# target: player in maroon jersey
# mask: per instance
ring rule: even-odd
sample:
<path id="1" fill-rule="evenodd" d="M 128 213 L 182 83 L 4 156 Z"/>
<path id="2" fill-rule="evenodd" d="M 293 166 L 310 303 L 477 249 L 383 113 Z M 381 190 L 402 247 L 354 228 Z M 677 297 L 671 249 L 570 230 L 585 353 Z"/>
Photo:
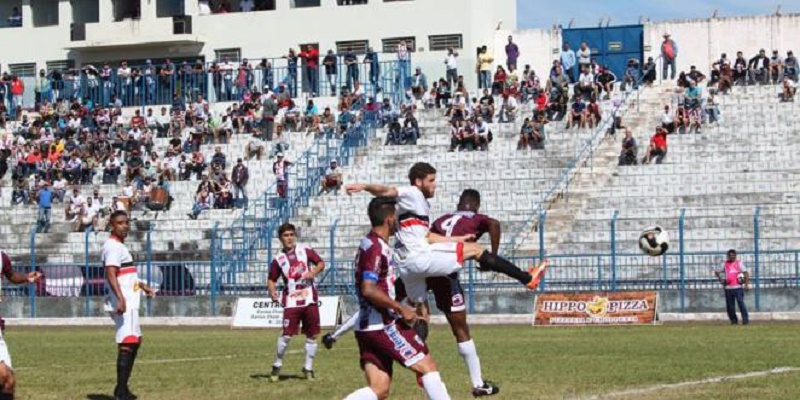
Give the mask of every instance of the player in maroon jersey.
<path id="1" fill-rule="evenodd" d="M 320 331 L 320 321 L 318 303 L 318 293 L 313 280 L 324 268 L 324 263 L 318 254 L 308 245 L 297 243 L 296 230 L 295 226 L 289 223 L 284 223 L 278 229 L 278 233 L 283 249 L 273 260 L 270 267 L 268 281 L 268 289 L 274 302 L 280 301 L 283 308 L 283 333 L 278 339 L 276 355 L 270 376 L 271 382 L 277 382 L 283 363 L 283 358 L 291 338 L 299 333 L 302 321 L 302 331 L 306 336 L 305 350 L 306 354 L 305 364 L 302 371 L 306 379 L 314 380 L 313 362 L 318 346 L 316 339 Z M 280 294 L 275 288 L 279 277 L 284 281 L 284 288 Z"/>
<path id="2" fill-rule="evenodd" d="M 483 380 L 480 363 L 475 344 L 471 337 L 466 315 L 466 308 L 464 292 L 457 273 L 444 277 L 432 277 L 426 279 L 428 290 L 433 292 L 437 308 L 445 314 L 457 343 L 459 353 L 467 366 L 473 387 L 472 393 L 475 397 L 493 395 L 499 393 L 499 387 L 488 381 Z M 473 189 L 466 189 L 461 194 L 456 212 L 446 214 L 437 219 L 432 225 L 431 232 L 448 237 L 472 235 L 476 241 L 485 233 L 489 233 L 492 253 L 496 255 L 499 247 L 501 232 L 501 226 L 499 221 L 479 213 L 480 203 L 480 193 Z"/>
<path id="3" fill-rule="evenodd" d="M 0 400 L 13 400 L 16 381 L 9 352 L 3 336 L 5 325 L 4 321 L 0 317 Z M 14 284 L 33 283 L 41 278 L 41 273 L 34 271 L 26 274 L 13 270 L 11 259 L 6 252 L 0 250 L 0 268 L 4 277 L 10 282 Z"/>
<path id="4" fill-rule="evenodd" d="M 351 393 L 344 400 L 375 400 L 388 398 L 392 381 L 393 365 L 395 361 L 418 374 L 429 400 L 450 400 L 449 395 L 434 361 L 428 353 L 428 348 L 410 325 L 417 317 L 414 309 L 395 300 L 395 276 L 391 260 L 393 251 L 388 243 L 396 225 L 396 200 L 388 197 L 376 197 L 371 200 L 368 210 L 372 230 L 361 241 L 356 259 L 355 284 L 359 302 L 359 315 L 355 325 L 357 342 L 359 346 L 360 360 L 368 385 Z"/>

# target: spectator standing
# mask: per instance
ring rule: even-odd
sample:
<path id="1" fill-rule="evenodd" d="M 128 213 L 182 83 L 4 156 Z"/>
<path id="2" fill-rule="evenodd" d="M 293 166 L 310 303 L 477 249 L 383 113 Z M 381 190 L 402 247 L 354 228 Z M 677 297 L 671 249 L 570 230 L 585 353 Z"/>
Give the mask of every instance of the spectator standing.
<path id="1" fill-rule="evenodd" d="M 678 54 L 678 49 L 677 45 L 668 32 L 663 35 L 664 39 L 661 46 L 662 64 L 662 75 L 664 80 L 674 80 L 676 76 L 676 61 Z M 667 72 L 670 67 L 671 69 L 671 76 L 668 78 Z"/>
<path id="2" fill-rule="evenodd" d="M 288 54 L 283 57 L 287 59 L 288 76 L 287 74 L 287 83 L 289 87 L 289 93 L 292 98 L 296 97 L 297 93 L 297 78 L 298 58 L 294 50 L 295 49 L 290 48 Z"/>
<path id="3" fill-rule="evenodd" d="M 287 196 L 288 192 L 288 170 L 292 165 L 292 163 L 284 159 L 283 153 L 277 153 L 277 160 L 273 164 L 273 172 L 276 178 L 277 182 L 277 194 L 282 198 Z"/>
<path id="4" fill-rule="evenodd" d="M 38 192 L 38 212 L 36 233 L 47 233 L 50 227 L 52 202 L 54 194 L 48 183 L 45 181 L 42 188 Z"/>
<path id="5" fill-rule="evenodd" d="M 576 64 L 576 55 L 574 51 L 570 49 L 570 46 L 568 42 L 565 42 L 562 47 L 562 50 L 560 54 L 561 65 L 564 71 L 570 82 L 574 82 L 576 78 L 574 68 Z"/>
<path id="6" fill-rule="evenodd" d="M 404 40 L 401 40 L 397 47 L 397 55 L 400 83 L 403 93 L 407 87 L 407 78 L 410 74 L 410 50 Z"/>
<path id="7" fill-rule="evenodd" d="M 369 80 L 372 87 L 372 93 L 376 94 L 381 91 L 380 84 L 380 71 L 379 56 L 377 52 L 370 46 L 363 60 L 364 64 L 369 64 L 370 67 L 369 72 Z"/>
<path id="8" fill-rule="evenodd" d="M 352 90 L 354 82 L 357 82 L 359 78 L 358 61 L 357 55 L 355 53 L 352 48 L 348 48 L 344 55 L 344 62 L 347 67 L 346 83 L 348 90 Z"/>
<path id="9" fill-rule="evenodd" d="M 275 118 L 278 112 L 278 108 L 272 93 L 265 94 L 265 98 L 263 102 L 262 115 L 262 119 L 264 140 L 268 141 L 272 141 L 273 137 Z"/>
<path id="10" fill-rule="evenodd" d="M 479 88 L 491 88 L 491 68 L 494 61 L 494 57 L 488 53 L 488 49 L 487 46 L 481 46 L 478 58 L 478 68 L 480 75 Z"/>
<path id="11" fill-rule="evenodd" d="M 444 62 L 446 66 L 446 76 L 448 87 L 452 88 L 454 83 L 458 80 L 458 53 L 452 48 L 448 48 L 448 53 L 446 57 Z"/>
<path id="12" fill-rule="evenodd" d="M 738 325 L 738 319 L 736 313 L 736 304 L 738 304 L 742 319 L 742 324 L 749 325 L 749 315 L 744 300 L 744 291 L 749 289 L 749 274 L 746 270 L 743 263 L 737 258 L 737 254 L 734 249 L 730 249 L 727 254 L 728 259 L 721 268 L 714 272 L 718 280 L 723 286 L 725 295 L 726 309 L 731 325 Z"/>
<path id="13" fill-rule="evenodd" d="M 305 67 L 307 80 L 309 85 L 309 90 L 306 91 L 311 93 L 312 97 L 315 97 L 319 91 L 318 81 L 319 77 L 319 50 L 312 45 L 307 45 L 306 51 L 300 53 L 300 57 L 304 59 L 306 63 Z"/>
<path id="14" fill-rule="evenodd" d="M 323 60 L 327 81 L 331 91 L 329 96 L 336 96 L 336 78 L 338 71 L 338 61 L 336 56 L 332 50 L 329 50 Z"/>
<path id="15" fill-rule="evenodd" d="M 590 69 L 592 64 L 591 55 L 591 50 L 589 47 L 587 42 L 582 41 L 580 47 L 576 53 L 576 56 L 580 72 L 586 69 Z"/>
<path id="16" fill-rule="evenodd" d="M 422 73 L 421 68 L 418 66 L 415 71 L 415 73 L 411 80 L 411 86 L 412 92 L 414 96 L 417 100 L 421 100 L 422 96 L 428 89 L 427 79 L 424 73 Z"/>
<path id="17" fill-rule="evenodd" d="M 520 55 L 519 49 L 516 43 L 513 42 L 513 37 L 509 35 L 508 38 L 508 43 L 505 47 L 506 57 L 506 65 L 509 70 L 517 70 L 517 61 Z"/>

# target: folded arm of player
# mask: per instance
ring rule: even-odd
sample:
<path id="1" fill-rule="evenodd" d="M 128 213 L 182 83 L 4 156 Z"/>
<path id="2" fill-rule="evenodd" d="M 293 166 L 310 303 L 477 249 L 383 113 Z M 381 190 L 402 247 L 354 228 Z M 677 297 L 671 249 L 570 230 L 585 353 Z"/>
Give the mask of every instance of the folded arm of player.
<path id="1" fill-rule="evenodd" d="M 499 248 L 501 236 L 501 223 L 497 220 L 493 218 L 489 218 L 487 225 L 488 225 L 487 230 L 490 237 L 491 249 L 492 254 L 497 255 Z"/>
<path id="2" fill-rule="evenodd" d="M 320 273 L 324 270 L 325 266 L 324 262 L 320 261 L 319 263 L 315 264 L 313 268 L 306 272 L 300 277 L 303 279 L 314 279 Z"/>
<path id="3" fill-rule="evenodd" d="M 18 284 L 31 283 L 38 281 L 42 275 L 40 272 L 36 271 L 31 272 L 26 274 L 18 271 L 11 270 L 4 273 L 8 281 L 14 284 Z"/>
<path id="4" fill-rule="evenodd" d="M 353 184 L 349 184 L 345 186 L 346 191 L 348 195 L 350 195 L 364 191 L 371 193 L 373 196 L 386 197 L 398 197 L 399 194 L 396 187 L 382 185 L 376 184 L 370 184 L 357 183 Z"/>
<path id="5" fill-rule="evenodd" d="M 417 316 L 415 309 L 400 303 L 394 300 L 378 288 L 376 280 L 364 279 L 362 282 L 360 289 L 362 297 L 367 300 L 376 307 L 392 309 L 400 314 L 406 323 L 410 325 L 416 320 Z"/>

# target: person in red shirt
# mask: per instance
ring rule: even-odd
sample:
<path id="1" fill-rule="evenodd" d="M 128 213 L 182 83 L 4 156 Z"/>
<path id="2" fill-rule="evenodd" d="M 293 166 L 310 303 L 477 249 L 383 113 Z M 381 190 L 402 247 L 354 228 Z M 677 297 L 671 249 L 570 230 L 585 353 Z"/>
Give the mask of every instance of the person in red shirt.
<path id="1" fill-rule="evenodd" d="M 655 163 L 660 165 L 667 153 L 667 137 L 668 133 L 663 127 L 657 127 L 655 135 L 651 139 L 649 148 L 641 164 L 649 164 L 655 157 Z"/>
<path id="2" fill-rule="evenodd" d="M 307 45 L 306 50 L 298 55 L 306 61 L 306 71 L 308 83 L 313 97 L 315 97 L 319 90 L 318 87 L 318 79 L 319 53 L 318 49 L 311 45 Z"/>

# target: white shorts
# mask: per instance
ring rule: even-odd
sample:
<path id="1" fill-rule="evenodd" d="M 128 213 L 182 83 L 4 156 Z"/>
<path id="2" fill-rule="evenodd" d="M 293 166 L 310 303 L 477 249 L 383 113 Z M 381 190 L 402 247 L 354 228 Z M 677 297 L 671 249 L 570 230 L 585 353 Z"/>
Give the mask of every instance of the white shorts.
<path id="1" fill-rule="evenodd" d="M 426 278 L 447 276 L 462 269 L 464 260 L 463 249 L 463 243 L 437 243 L 430 245 L 430 251 L 425 252 L 413 253 L 404 259 L 398 259 L 397 263 L 400 276 L 404 282 L 409 301 L 420 303 L 427 298 Z"/>
<path id="2" fill-rule="evenodd" d="M 116 314 L 112 314 L 116 327 L 116 344 L 136 344 L 140 343 L 142 334 L 139 322 L 139 309 L 127 309 L 125 313 L 121 315 Z"/>
<path id="3" fill-rule="evenodd" d="M 4 338 L 0 332 L 0 361 L 6 365 L 11 369 L 13 369 L 10 353 L 9 352 Z"/>

